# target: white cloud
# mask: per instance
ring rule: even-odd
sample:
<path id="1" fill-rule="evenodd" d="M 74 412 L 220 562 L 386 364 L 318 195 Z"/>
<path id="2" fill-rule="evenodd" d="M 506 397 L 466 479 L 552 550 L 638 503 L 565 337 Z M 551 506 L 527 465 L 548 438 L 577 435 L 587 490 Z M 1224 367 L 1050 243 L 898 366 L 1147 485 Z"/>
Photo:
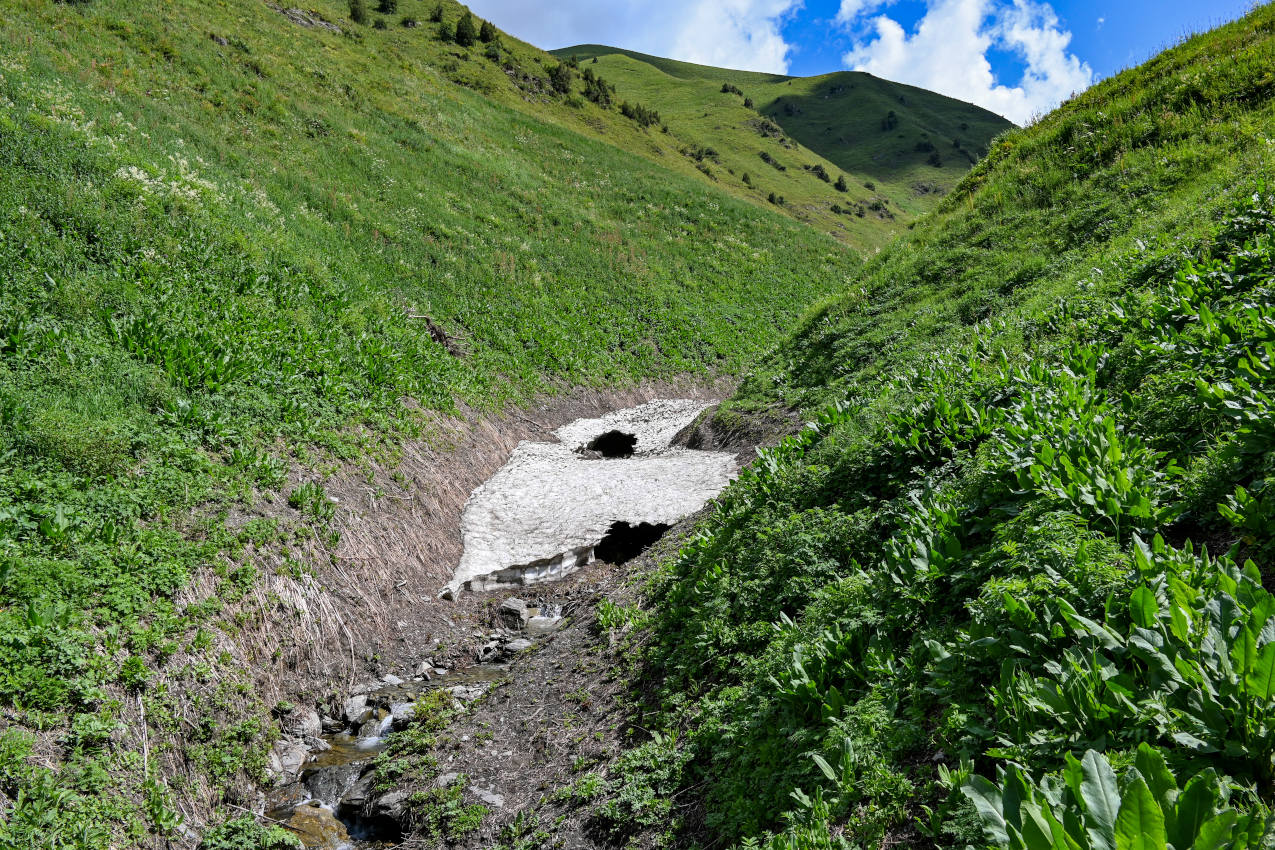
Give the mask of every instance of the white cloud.
<path id="1" fill-rule="evenodd" d="M 847 25 L 851 24 L 859 18 L 888 4 L 893 0 L 842 0 L 835 18 L 835 23 Z"/>
<path id="2" fill-rule="evenodd" d="M 1050 110 L 1073 93 L 1089 88 L 1095 78 L 1091 68 L 1067 50 L 1071 38 L 1048 3 L 1020 0 L 1007 4 L 994 0 L 927 0 L 927 11 L 910 34 L 894 19 L 882 14 L 870 20 L 873 37 L 856 45 L 844 57 L 845 66 L 970 101 L 1021 124 Z M 992 48 L 1016 53 L 1026 66 L 1022 79 L 1011 85 L 998 80 L 986 55 Z M 843 4 L 854 4 L 857 0 L 843 0 Z"/>
<path id="3" fill-rule="evenodd" d="M 601 4 L 590 0 L 559 0 L 546 4 L 534 4 L 521 0 L 470 0 L 470 9 L 516 36 L 544 48 L 552 49 L 582 43 L 601 43 L 685 61 L 746 70 L 787 73 L 791 48 L 780 32 L 784 18 L 801 6 L 802 0 L 657 0 Z"/>

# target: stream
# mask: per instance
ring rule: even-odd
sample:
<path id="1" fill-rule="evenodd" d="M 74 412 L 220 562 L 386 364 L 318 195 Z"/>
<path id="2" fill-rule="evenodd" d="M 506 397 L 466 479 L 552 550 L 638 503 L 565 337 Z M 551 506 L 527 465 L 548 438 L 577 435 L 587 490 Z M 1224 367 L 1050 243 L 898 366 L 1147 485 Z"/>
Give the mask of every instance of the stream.
<path id="1" fill-rule="evenodd" d="M 439 595 L 445 601 L 465 592 L 508 590 L 558 580 L 595 561 L 620 565 L 645 550 L 673 524 L 695 512 L 725 488 L 738 471 L 733 454 L 695 450 L 675 445 L 678 437 L 708 406 L 691 400 L 659 400 L 596 418 L 577 420 L 555 431 L 556 442 L 523 441 L 497 473 L 471 493 L 461 519 L 463 554 L 452 580 Z M 475 653 L 474 666 L 452 669 L 429 667 L 407 681 L 394 675 L 354 688 L 341 709 L 323 717 L 308 709 L 296 725 L 302 732 L 275 745 L 275 773 L 284 779 L 267 794 L 266 817 L 293 830 L 308 848 L 319 850 L 373 850 L 395 846 L 403 838 L 399 821 L 408 791 L 373 789 L 370 770 L 375 756 L 385 748 L 387 736 L 409 724 L 418 695 L 445 687 L 461 705 L 472 701 L 510 673 L 510 660 L 554 632 L 562 612 L 511 598 L 501 603 L 500 618 L 504 622 Z M 504 802 L 494 790 L 471 788 L 466 791 L 496 809 Z"/>

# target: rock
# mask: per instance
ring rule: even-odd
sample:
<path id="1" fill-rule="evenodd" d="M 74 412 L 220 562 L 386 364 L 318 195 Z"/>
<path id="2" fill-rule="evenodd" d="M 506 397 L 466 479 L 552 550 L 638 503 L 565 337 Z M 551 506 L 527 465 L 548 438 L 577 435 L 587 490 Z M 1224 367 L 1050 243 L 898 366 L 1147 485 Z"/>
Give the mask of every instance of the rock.
<path id="1" fill-rule="evenodd" d="M 383 684 L 392 687 L 403 684 L 404 680 L 399 677 L 392 674 L 386 674 L 382 679 Z"/>
<path id="2" fill-rule="evenodd" d="M 318 738 L 323 733 L 323 724 L 322 720 L 317 712 L 311 709 L 297 713 L 295 720 L 295 725 L 299 734 L 305 737 Z"/>
<path id="3" fill-rule="evenodd" d="M 358 694 L 351 697 L 345 701 L 343 709 L 343 715 L 347 723 L 351 724 L 360 723 L 367 708 L 368 700 L 366 694 Z"/>
<path id="4" fill-rule="evenodd" d="M 437 787 L 444 788 L 448 787 L 456 781 L 460 775 L 458 772 L 450 772 L 439 775 L 434 782 Z"/>
<path id="5" fill-rule="evenodd" d="M 374 715 L 368 718 L 359 728 L 357 737 L 363 739 L 371 739 L 380 738 L 389 731 L 392 723 L 392 717 L 387 714 L 383 716 Z"/>
<path id="6" fill-rule="evenodd" d="M 477 659 L 481 664 L 493 659 L 500 653 L 500 641 L 492 640 L 483 645 L 477 652 Z"/>
<path id="7" fill-rule="evenodd" d="M 340 801 L 341 806 L 361 810 L 367 803 L 370 797 L 371 788 L 374 777 L 373 773 L 369 772 L 357 781 L 344 795 Z"/>
<path id="8" fill-rule="evenodd" d="M 509 642 L 504 648 L 506 652 L 511 654 L 521 652 L 531 648 L 534 645 L 532 641 L 524 638 L 520 638 Z"/>
<path id="9" fill-rule="evenodd" d="M 302 781 L 305 788 L 309 793 L 309 798 L 328 804 L 336 805 L 358 783 L 365 768 L 365 764 L 349 763 L 306 770 Z"/>
<path id="10" fill-rule="evenodd" d="M 559 626 L 562 618 L 558 616 L 535 616 L 528 619 L 526 631 L 531 636 L 541 636 L 554 632 Z"/>
<path id="11" fill-rule="evenodd" d="M 345 724 L 342 720 L 326 715 L 321 718 L 322 731 L 330 733 L 336 733 L 341 731 L 345 728 Z"/>
<path id="12" fill-rule="evenodd" d="M 348 844 L 350 838 L 345 828 L 335 816 L 332 810 L 316 801 L 298 807 L 288 819 L 287 826 L 300 837 L 305 847 L 314 850 L 336 850 Z"/>
<path id="13" fill-rule="evenodd" d="M 442 667 L 435 667 L 433 671 L 436 676 L 443 676 L 447 675 L 449 671 L 448 668 Z"/>
<path id="14" fill-rule="evenodd" d="M 512 629 L 521 629 L 525 624 L 528 618 L 528 606 L 526 602 L 516 597 L 511 597 L 502 603 L 499 610 L 499 614 L 502 620 Z"/>
<path id="15" fill-rule="evenodd" d="M 288 739 L 281 739 L 273 745 L 271 757 L 271 767 L 275 769 L 277 773 L 284 775 L 293 775 L 297 773 L 305 762 L 309 752 L 305 745 Z"/>
<path id="16" fill-rule="evenodd" d="M 417 667 L 416 674 L 419 677 L 429 681 L 432 677 L 434 669 L 432 658 L 423 662 Z"/>
<path id="17" fill-rule="evenodd" d="M 406 726 L 415 716 L 415 702 L 401 702 L 392 704 L 390 711 L 393 728 L 397 730 Z"/>
<path id="18" fill-rule="evenodd" d="M 377 813 L 394 816 L 400 812 L 402 807 L 402 803 L 410 796 L 410 792 L 404 789 L 400 789 L 386 794 L 376 799 L 374 804 L 374 808 Z"/>
<path id="19" fill-rule="evenodd" d="M 505 802 L 503 796 L 490 790 L 483 789 L 471 788 L 472 793 L 483 803 L 494 809 L 503 809 Z"/>
<path id="20" fill-rule="evenodd" d="M 457 701 L 464 703 L 471 702 L 482 696 L 486 689 L 479 687 L 455 686 L 447 689 Z"/>

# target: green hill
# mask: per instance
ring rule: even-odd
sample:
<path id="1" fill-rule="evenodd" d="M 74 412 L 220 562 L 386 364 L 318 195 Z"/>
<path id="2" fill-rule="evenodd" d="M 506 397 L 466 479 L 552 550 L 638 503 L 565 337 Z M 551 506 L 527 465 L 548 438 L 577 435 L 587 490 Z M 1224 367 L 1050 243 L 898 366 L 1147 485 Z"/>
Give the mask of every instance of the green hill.
<path id="1" fill-rule="evenodd" d="M 294 842 L 254 821 L 274 742 L 305 706 L 329 710 L 408 642 L 440 656 L 496 614 L 492 598 L 445 609 L 369 555 L 336 554 L 363 515 L 329 492 L 343 483 L 370 504 L 407 501 L 404 523 L 430 523 L 442 492 L 464 499 L 463 476 L 413 481 L 420 458 L 489 463 L 525 433 L 492 424 L 531 415 L 549 399 L 679 380 L 742 379 L 738 394 L 698 426 L 705 442 L 801 419 L 812 423 L 762 454 L 648 579 L 636 608 L 629 588 L 594 613 L 573 605 L 582 666 L 628 687 L 623 699 L 601 707 L 587 690 L 556 695 L 609 727 L 588 736 L 565 717 L 527 748 L 576 778 L 524 810 L 496 812 L 435 783 L 459 743 L 444 729 L 456 706 L 439 690 L 377 763 L 378 788 L 408 789 L 405 845 L 551 847 L 568 820 L 599 846 L 831 848 L 904 845 L 1103 849 L 1267 846 L 1275 795 L 1275 603 L 1272 587 L 1275 201 L 1267 181 L 1275 163 L 1275 7 L 1268 6 L 1109 80 L 1021 131 L 971 106 L 853 73 L 799 80 L 709 69 L 602 48 L 577 48 L 578 68 L 504 34 L 458 45 L 462 6 L 414 0 L 375 4 L 317 0 L 303 10 L 254 1 L 12 0 L 1 9 L 0 89 L 0 847 L 90 850 L 129 847 L 280 850 Z M 370 624 L 355 620 L 390 599 L 419 620 Z"/>
<path id="2" fill-rule="evenodd" d="M 853 209 L 856 218 L 838 217 L 853 244 L 864 244 L 861 232 L 890 231 L 934 207 L 986 152 L 992 139 L 1012 126 L 1008 121 L 974 105 L 860 72 L 840 72 L 805 78 L 706 67 L 598 45 L 581 45 L 552 51 L 561 58 L 573 57 L 616 85 L 618 96 L 656 104 L 676 135 L 684 136 L 693 147 L 696 140 L 711 139 L 719 163 L 735 173 L 719 176 L 725 183 L 738 182 L 746 172 L 759 195 L 776 192 L 822 228 L 832 204 Z M 834 180 L 844 172 L 850 191 L 837 198 L 814 170 L 819 167 Z M 759 158 L 763 151 L 788 168 L 781 172 Z M 859 206 L 867 207 L 869 216 L 857 218 Z"/>
<path id="3" fill-rule="evenodd" d="M 855 254 L 826 235 L 717 189 L 653 129 L 550 85 L 554 59 L 512 39 L 464 47 L 440 39 L 428 3 L 404 0 L 383 28 L 350 22 L 345 0 L 320 0 L 301 13 L 250 0 L 140 4 L 118 0 L 66 4 L 24 0 L 0 8 L 0 55 L 0 786 L 0 847 L 95 847 L 160 844 L 183 811 L 192 827 L 260 778 L 277 728 L 256 691 L 245 628 L 295 620 L 293 610 L 262 592 L 263 572 L 312 582 L 335 538 L 323 478 L 344 465 L 394 470 L 406 438 L 446 452 L 450 437 L 439 421 L 507 408 L 575 387 L 620 388 L 658 379 L 736 375 L 777 339 L 809 301 L 830 291 L 860 264 Z M 287 497 L 300 520 L 255 518 L 253 505 Z M 454 27 L 462 10 L 447 3 L 443 23 Z"/>
<path id="4" fill-rule="evenodd" d="M 1269 180 L 1275 160 L 1275 8 L 1267 5 L 1094 87 L 1029 128 L 1007 133 L 935 211 L 867 264 L 838 295 L 815 307 L 704 429 L 727 434 L 753 414 L 798 413 L 812 424 L 763 455 L 652 578 L 642 606 L 608 622 L 649 624 L 627 638 L 645 650 L 633 690 L 635 724 L 654 732 L 600 772 L 596 827 L 615 835 L 653 835 L 672 846 L 812 848 L 906 845 L 1009 847 L 1262 846 L 1272 832 L 1275 629 L 1272 510 L 1275 202 Z"/>

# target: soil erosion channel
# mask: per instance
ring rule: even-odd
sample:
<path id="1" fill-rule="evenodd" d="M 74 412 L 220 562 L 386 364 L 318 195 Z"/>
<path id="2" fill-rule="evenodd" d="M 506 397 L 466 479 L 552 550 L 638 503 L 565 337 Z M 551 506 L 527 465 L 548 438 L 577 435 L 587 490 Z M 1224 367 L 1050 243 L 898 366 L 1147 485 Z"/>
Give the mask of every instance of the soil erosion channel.
<path id="1" fill-rule="evenodd" d="M 448 600 L 462 593 L 500 590 L 559 580 L 596 561 L 619 565 L 641 553 L 675 523 L 699 510 L 726 487 L 739 470 L 735 454 L 687 449 L 674 444 L 709 405 L 692 400 L 659 400 L 597 418 L 576 420 L 554 431 L 557 443 L 523 441 L 500 470 L 472 493 L 462 516 L 463 555 L 451 581 L 439 595 Z M 424 668 L 356 687 L 342 707 L 322 717 L 313 712 L 306 747 L 298 747 L 296 762 L 277 771 L 283 781 L 270 796 L 271 817 L 290 826 L 310 848 L 375 847 L 402 840 L 398 822 L 406 792 L 380 794 L 371 786 L 371 759 L 384 747 L 384 736 L 410 722 L 416 696 L 427 689 L 447 688 L 459 704 L 471 702 L 508 673 L 507 661 L 553 632 L 562 616 L 556 606 L 532 606 L 512 598 L 500 607 L 510 626 L 493 632 L 470 666 Z M 478 799 L 497 808 L 504 806 L 500 796 L 477 789 Z"/>

